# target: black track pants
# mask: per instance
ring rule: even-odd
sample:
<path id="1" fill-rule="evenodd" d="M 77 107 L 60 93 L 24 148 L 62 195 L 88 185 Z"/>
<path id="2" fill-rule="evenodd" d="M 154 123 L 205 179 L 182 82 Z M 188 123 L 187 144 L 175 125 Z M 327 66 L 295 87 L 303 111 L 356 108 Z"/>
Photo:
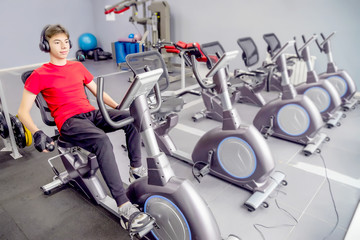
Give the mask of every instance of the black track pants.
<path id="1" fill-rule="evenodd" d="M 97 158 L 100 170 L 105 181 L 113 197 L 119 206 L 128 201 L 115 158 L 112 145 L 109 138 L 106 133 L 115 131 L 118 129 L 114 129 L 106 123 L 99 110 L 95 110 L 90 112 L 76 115 L 66 120 L 62 127 L 60 132 L 63 139 L 86 150 L 95 154 Z M 122 128 L 125 132 L 128 155 L 131 167 L 137 167 L 141 166 L 141 154 L 140 135 L 131 123 L 130 124 Z M 128 112 L 127 112 L 112 109 L 108 110 L 110 118 L 115 121 L 122 119 L 128 116 Z"/>

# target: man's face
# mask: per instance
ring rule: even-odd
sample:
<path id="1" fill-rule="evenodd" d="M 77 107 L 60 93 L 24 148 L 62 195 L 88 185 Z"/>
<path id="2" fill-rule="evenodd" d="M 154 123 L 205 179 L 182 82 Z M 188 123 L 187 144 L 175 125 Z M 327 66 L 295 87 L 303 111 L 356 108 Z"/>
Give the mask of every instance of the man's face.
<path id="1" fill-rule="evenodd" d="M 58 59 L 66 59 L 67 56 L 69 52 L 70 47 L 69 40 L 66 34 L 62 33 L 60 33 L 53 36 L 49 39 L 50 53 L 52 56 Z"/>

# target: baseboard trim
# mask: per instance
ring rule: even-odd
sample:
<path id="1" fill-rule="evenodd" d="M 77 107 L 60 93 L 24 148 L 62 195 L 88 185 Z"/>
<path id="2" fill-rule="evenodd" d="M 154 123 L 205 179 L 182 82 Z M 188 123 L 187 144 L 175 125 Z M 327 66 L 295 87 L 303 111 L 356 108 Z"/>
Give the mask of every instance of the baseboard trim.
<path id="1" fill-rule="evenodd" d="M 25 65 L 16 67 L 8 68 L 0 69 L 0 73 L 5 72 L 12 71 L 25 68 L 32 68 L 34 69 L 41 66 L 42 65 L 46 63 L 49 63 L 47 62 L 42 62 L 44 63 L 40 63 Z M 74 61 L 77 59 L 73 58 L 71 59 L 69 59 L 67 60 Z"/>

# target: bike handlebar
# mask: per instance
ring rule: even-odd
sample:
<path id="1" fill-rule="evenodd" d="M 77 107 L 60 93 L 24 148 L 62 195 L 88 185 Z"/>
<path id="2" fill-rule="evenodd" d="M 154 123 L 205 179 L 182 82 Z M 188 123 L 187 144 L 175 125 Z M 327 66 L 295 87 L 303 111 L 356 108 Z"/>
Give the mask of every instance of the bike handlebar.
<path id="1" fill-rule="evenodd" d="M 100 77 L 97 78 L 98 85 L 97 90 L 97 97 L 96 95 L 98 105 L 101 112 L 106 122 L 112 127 L 118 129 L 130 124 L 134 122 L 134 118 L 130 116 L 117 122 L 112 121 L 106 109 L 105 104 L 103 100 L 104 79 L 104 78 L 100 76 Z"/>

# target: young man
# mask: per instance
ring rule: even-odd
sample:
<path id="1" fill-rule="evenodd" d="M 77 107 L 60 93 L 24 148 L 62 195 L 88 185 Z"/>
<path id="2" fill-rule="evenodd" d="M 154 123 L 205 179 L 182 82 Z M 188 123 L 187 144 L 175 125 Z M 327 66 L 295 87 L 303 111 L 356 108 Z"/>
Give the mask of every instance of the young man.
<path id="1" fill-rule="evenodd" d="M 111 128 L 104 120 L 99 110 L 95 109 L 89 102 L 84 91 L 84 85 L 96 96 L 97 86 L 93 79 L 93 75 L 79 62 L 68 61 L 67 58 L 71 45 L 68 31 L 60 25 L 48 25 L 42 30 L 39 47 L 42 51 L 49 52 L 50 62 L 43 65 L 34 71 L 26 81 L 20 106 L 18 112 L 19 118 L 33 135 L 35 148 L 41 152 L 47 152 L 46 145 L 53 142 L 47 135 L 36 126 L 30 115 L 30 111 L 37 95 L 41 92 L 50 110 L 62 138 L 90 152 L 96 154 L 100 170 L 109 189 L 119 208 L 121 224 L 127 230 L 131 219 L 131 225 L 137 227 L 148 226 L 152 222 L 148 214 L 142 212 L 129 202 L 124 189 L 113 151 L 113 147 L 106 133 L 117 130 Z M 126 134 L 126 140 L 130 162 L 130 178 L 138 178 L 147 174 L 141 162 L 140 135 L 132 124 L 123 128 Z M 108 94 L 104 93 L 104 103 L 113 108 L 109 112 L 110 117 L 115 121 L 125 118 L 128 114 L 116 109 L 118 105 Z"/>

